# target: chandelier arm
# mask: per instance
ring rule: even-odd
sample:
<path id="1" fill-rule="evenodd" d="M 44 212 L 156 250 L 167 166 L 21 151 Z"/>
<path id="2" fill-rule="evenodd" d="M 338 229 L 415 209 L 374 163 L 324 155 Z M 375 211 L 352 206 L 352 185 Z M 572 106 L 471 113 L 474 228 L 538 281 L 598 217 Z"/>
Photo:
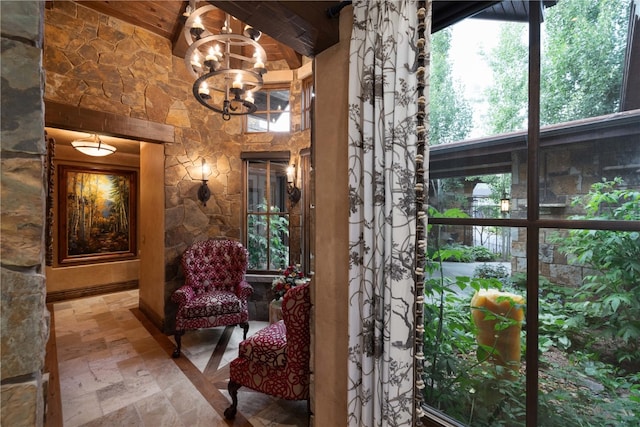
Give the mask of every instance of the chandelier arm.
<path id="1" fill-rule="evenodd" d="M 192 89 L 193 95 L 199 103 L 208 108 L 225 116 L 238 115 L 244 115 L 251 114 L 257 111 L 257 107 L 254 103 L 241 99 L 233 101 L 237 104 L 241 104 L 245 109 L 238 111 L 239 107 L 231 108 L 231 100 L 229 100 L 228 92 L 217 90 L 224 93 L 224 98 L 223 107 L 219 107 L 214 104 L 207 102 L 209 99 L 213 101 L 214 96 L 206 99 L 199 93 L 200 85 L 208 79 L 214 76 L 228 72 L 228 70 L 220 70 L 205 74 L 198 78 L 194 83 Z M 245 73 L 252 73 L 245 70 L 235 70 Z M 251 90 L 259 90 L 260 86 Z"/>
<path id="2" fill-rule="evenodd" d="M 266 51 L 257 41 L 260 32 L 256 30 L 251 38 L 246 34 L 234 34 L 227 29 L 230 15 L 226 14 L 225 27 L 217 35 L 206 29 L 202 16 L 219 9 L 209 4 L 192 11 L 185 23 L 183 34 L 188 45 L 184 60 L 187 70 L 195 79 L 192 89 L 193 95 L 200 104 L 222 115 L 224 120 L 230 120 L 232 115 L 244 115 L 254 113 L 258 108 L 253 102 L 252 92 L 259 90 L 263 87 L 263 75 L 267 71 L 263 64 L 267 61 Z M 253 57 L 248 57 L 240 53 L 247 48 L 253 49 Z M 231 68 L 231 60 L 236 61 L 241 68 Z"/>
<path id="3" fill-rule="evenodd" d="M 190 45 L 194 42 L 191 35 L 190 30 L 192 28 L 196 18 L 201 16 L 209 12 L 217 10 L 216 6 L 210 5 L 205 5 L 198 8 L 191 13 L 187 19 L 184 25 L 183 35 L 188 45 Z M 205 29 L 205 33 L 212 34 Z"/>

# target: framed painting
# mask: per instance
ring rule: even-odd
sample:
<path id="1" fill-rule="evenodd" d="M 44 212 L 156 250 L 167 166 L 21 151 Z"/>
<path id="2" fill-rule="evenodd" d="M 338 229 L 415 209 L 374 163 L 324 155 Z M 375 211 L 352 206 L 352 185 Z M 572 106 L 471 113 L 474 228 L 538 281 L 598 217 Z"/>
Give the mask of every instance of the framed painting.
<path id="1" fill-rule="evenodd" d="M 62 265 L 112 261 L 133 258 L 137 255 L 136 240 L 136 231 L 137 175 L 136 171 L 114 169 L 106 167 L 95 168 L 69 165 L 58 165 L 58 263 Z"/>

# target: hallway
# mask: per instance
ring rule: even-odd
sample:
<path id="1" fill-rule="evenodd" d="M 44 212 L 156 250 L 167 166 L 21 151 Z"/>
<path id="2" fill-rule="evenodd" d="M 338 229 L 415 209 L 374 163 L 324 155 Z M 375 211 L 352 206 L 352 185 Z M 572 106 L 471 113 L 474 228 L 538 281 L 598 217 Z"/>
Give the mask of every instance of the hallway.
<path id="1" fill-rule="evenodd" d="M 227 422 L 221 415 L 230 402 L 226 389 L 228 378 L 228 363 L 236 356 L 238 345 L 242 338 L 241 327 L 216 328 L 187 333 L 183 338 L 183 357 L 172 360 L 173 340 L 160 332 L 138 309 L 138 291 L 134 290 L 49 304 L 54 329 L 60 391 L 61 411 L 54 406 L 49 407 L 46 426 L 59 426 L 61 418 L 63 427 L 116 426 L 188 427 L 203 426 L 307 426 L 307 401 L 283 401 L 243 388 L 239 391 L 239 412 L 234 422 Z M 266 326 L 267 322 L 250 322 L 249 335 Z M 52 382 L 49 393 L 49 402 L 56 391 Z M 57 376 L 52 368 L 51 377 Z"/>

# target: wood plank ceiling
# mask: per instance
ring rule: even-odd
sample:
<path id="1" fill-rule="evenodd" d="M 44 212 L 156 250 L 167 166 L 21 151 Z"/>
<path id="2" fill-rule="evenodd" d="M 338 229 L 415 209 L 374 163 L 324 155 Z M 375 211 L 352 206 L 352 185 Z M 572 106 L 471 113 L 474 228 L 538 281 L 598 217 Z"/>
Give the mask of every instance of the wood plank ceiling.
<path id="1" fill-rule="evenodd" d="M 330 20 L 325 13 L 326 9 L 337 3 L 333 1 L 315 1 L 311 2 L 297 1 L 209 1 L 220 9 L 218 14 L 211 13 L 206 16 L 212 20 L 208 24 L 212 30 L 221 28 L 227 12 L 239 19 L 231 24 L 235 32 L 239 32 L 248 23 L 264 32 L 259 42 L 265 50 L 269 61 L 284 60 L 290 69 L 299 68 L 302 64 L 302 56 L 313 56 L 338 41 L 338 20 Z M 183 57 L 188 46 L 183 36 L 183 30 L 186 17 L 183 15 L 189 2 L 176 0 L 138 1 L 106 1 L 78 1 L 76 2 L 97 11 L 150 31 L 171 41 L 174 55 Z M 206 2 L 200 2 L 196 5 L 201 5 Z"/>
<path id="2" fill-rule="evenodd" d="M 259 1 L 237 0 L 211 0 L 207 1 L 221 10 L 210 28 L 219 28 L 226 12 L 240 20 L 236 25 L 241 29 L 245 23 L 251 25 L 263 32 L 260 42 L 266 52 L 269 61 L 285 60 L 291 70 L 301 66 L 303 55 L 311 58 L 339 41 L 339 23 L 337 17 L 342 6 L 351 3 L 336 1 L 295 1 L 285 0 Z M 79 3 L 100 12 L 153 32 L 171 41 L 174 55 L 183 57 L 187 46 L 182 34 L 184 23 L 186 19 L 183 15 L 189 2 L 177 0 L 124 1 L 109 0 L 97 1 L 77 1 Z M 494 5 L 492 19 L 512 14 L 526 6 L 527 2 L 515 1 L 434 1 L 432 32 L 437 31 Z M 196 5 L 203 5 L 206 1 L 199 1 Z M 327 13 L 331 8 L 334 13 Z"/>

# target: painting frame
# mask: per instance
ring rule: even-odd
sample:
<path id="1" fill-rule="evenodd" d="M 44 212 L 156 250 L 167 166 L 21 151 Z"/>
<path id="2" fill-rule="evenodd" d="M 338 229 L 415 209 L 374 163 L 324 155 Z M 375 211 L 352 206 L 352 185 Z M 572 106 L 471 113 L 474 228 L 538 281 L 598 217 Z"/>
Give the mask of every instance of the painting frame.
<path id="1" fill-rule="evenodd" d="M 66 165 L 58 165 L 58 254 L 57 258 L 59 266 L 74 265 L 134 259 L 137 255 L 137 171 L 108 166 Z"/>

